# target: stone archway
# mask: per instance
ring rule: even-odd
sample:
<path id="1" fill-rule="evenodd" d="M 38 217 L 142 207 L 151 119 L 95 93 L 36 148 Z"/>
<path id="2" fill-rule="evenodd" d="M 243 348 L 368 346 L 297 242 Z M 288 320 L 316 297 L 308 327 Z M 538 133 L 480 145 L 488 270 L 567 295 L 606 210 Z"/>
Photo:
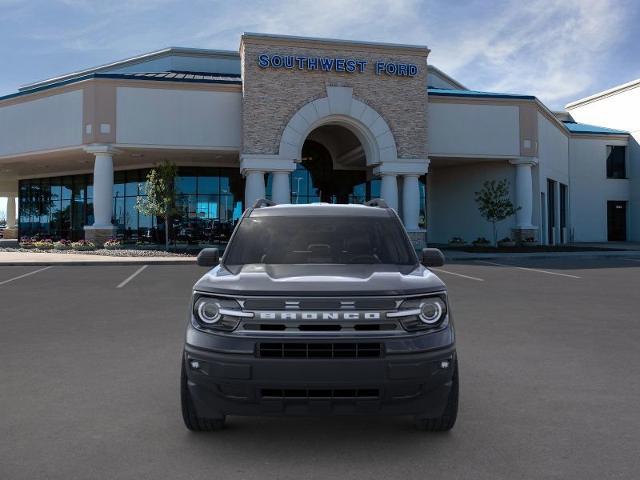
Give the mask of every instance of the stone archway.
<path id="1" fill-rule="evenodd" d="M 306 104 L 293 115 L 284 129 L 281 138 L 278 155 L 282 159 L 300 161 L 304 142 L 312 131 L 323 125 L 338 125 L 349 129 L 359 140 L 365 152 L 366 163 L 369 167 L 387 162 L 396 162 L 398 157 L 396 143 L 390 128 L 382 116 L 366 104 L 354 98 L 352 88 L 347 87 L 327 86 L 327 97 L 317 99 Z"/>

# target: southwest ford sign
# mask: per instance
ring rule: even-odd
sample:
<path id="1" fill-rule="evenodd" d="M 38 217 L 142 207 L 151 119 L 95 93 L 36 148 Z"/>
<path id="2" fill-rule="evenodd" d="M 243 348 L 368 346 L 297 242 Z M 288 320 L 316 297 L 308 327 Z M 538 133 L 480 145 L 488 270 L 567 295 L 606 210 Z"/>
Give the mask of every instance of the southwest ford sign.
<path id="1" fill-rule="evenodd" d="M 328 57 L 314 57 L 271 54 L 262 54 L 258 56 L 258 67 L 265 68 L 312 71 L 337 72 L 355 74 L 360 74 L 365 72 L 369 68 L 372 68 L 376 75 L 383 75 L 407 77 L 412 77 L 418 74 L 418 67 L 414 64 L 379 61 L 373 62 L 373 66 L 369 67 L 369 62 L 365 60 Z"/>

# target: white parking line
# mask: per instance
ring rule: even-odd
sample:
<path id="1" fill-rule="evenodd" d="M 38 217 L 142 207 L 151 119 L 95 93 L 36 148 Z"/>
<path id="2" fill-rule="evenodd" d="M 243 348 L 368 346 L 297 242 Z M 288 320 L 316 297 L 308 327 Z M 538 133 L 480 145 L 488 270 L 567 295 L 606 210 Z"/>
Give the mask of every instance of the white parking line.
<path id="1" fill-rule="evenodd" d="M 525 271 L 529 271 L 548 274 L 578 279 L 582 278 L 575 275 L 553 272 L 545 270 L 522 267 L 511 265 L 492 262 L 479 260 L 476 260 L 477 263 L 482 263 L 490 265 L 506 267 L 523 270 Z"/>
<path id="2" fill-rule="evenodd" d="M 49 266 L 42 268 L 13 278 L 0 282 L 0 286 L 14 281 L 20 279 L 24 278 L 49 269 L 53 267 L 52 266 Z"/>
<path id="3" fill-rule="evenodd" d="M 442 273 L 443 273 L 468 279 L 478 281 L 484 281 L 484 279 L 479 278 L 466 275 L 436 268 L 431 268 L 429 269 L 437 272 Z"/>
<path id="4" fill-rule="evenodd" d="M 144 270 L 149 266 L 147 265 L 143 265 L 131 275 L 121 282 L 116 288 L 120 289 L 126 285 Z"/>
<path id="5" fill-rule="evenodd" d="M 640 259 L 636 258 L 624 258 L 624 260 L 632 261 L 636 262 L 640 262 Z"/>

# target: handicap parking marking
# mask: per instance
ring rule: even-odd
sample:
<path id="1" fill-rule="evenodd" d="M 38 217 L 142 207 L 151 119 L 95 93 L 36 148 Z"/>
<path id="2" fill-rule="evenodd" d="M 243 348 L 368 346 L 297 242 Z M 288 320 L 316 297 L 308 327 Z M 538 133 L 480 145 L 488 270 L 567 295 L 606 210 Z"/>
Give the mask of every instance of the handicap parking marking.
<path id="1" fill-rule="evenodd" d="M 476 277 L 466 275 L 449 271 L 437 268 L 430 268 L 430 270 L 437 272 L 464 278 L 467 279 L 483 282 L 485 280 L 484 279 Z"/>
<path id="2" fill-rule="evenodd" d="M 125 286 L 132 280 L 148 267 L 148 265 L 144 265 L 138 269 L 132 274 L 121 282 L 121 283 L 117 285 L 117 289 L 123 288 Z"/>
<path id="3" fill-rule="evenodd" d="M 43 268 L 30 272 L 2 281 L 0 281 L 0 285 L 2 285 L 21 279 L 38 273 L 49 269 L 53 267 L 52 266 L 48 266 Z"/>
<path id="4" fill-rule="evenodd" d="M 522 267 L 514 265 L 505 264 L 487 261 L 479 260 L 475 262 L 489 265 L 498 266 L 517 269 L 521 270 L 547 274 L 552 275 L 560 276 L 577 279 L 583 278 L 582 277 L 574 275 L 556 272 L 549 271 L 547 270 L 537 269 L 526 267 Z"/>

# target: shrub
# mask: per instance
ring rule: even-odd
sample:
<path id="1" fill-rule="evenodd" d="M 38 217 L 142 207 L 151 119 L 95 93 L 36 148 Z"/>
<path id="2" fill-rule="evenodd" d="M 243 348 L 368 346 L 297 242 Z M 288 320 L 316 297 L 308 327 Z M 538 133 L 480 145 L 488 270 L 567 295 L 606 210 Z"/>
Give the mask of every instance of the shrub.
<path id="1" fill-rule="evenodd" d="M 69 250 L 72 248 L 71 245 L 72 242 L 68 240 L 62 239 L 54 243 L 52 247 L 56 250 Z"/>
<path id="2" fill-rule="evenodd" d="M 19 244 L 21 248 L 27 249 L 31 249 L 35 248 L 31 237 L 28 237 L 24 236 L 26 237 L 21 237 Z"/>
<path id="3" fill-rule="evenodd" d="M 91 251 L 96 249 L 96 247 L 94 243 L 86 240 L 80 240 L 76 242 L 72 242 L 71 245 L 74 250 L 83 251 Z"/>
<path id="4" fill-rule="evenodd" d="M 45 250 L 49 250 L 54 248 L 53 240 L 49 239 L 44 239 L 46 240 L 38 240 L 34 242 L 33 241 L 33 246 L 38 249 Z"/>
<path id="5" fill-rule="evenodd" d="M 452 245 L 462 245 L 466 244 L 465 240 L 463 238 L 459 237 L 454 237 L 450 239 L 449 244 Z"/>
<path id="6" fill-rule="evenodd" d="M 118 249 L 122 247 L 122 242 L 117 239 L 111 238 L 107 240 L 106 240 L 104 244 L 104 248 L 108 250 L 113 250 Z"/>
<path id="7" fill-rule="evenodd" d="M 483 237 L 479 237 L 471 243 L 474 243 L 472 244 L 478 246 L 489 245 L 491 242 L 485 238 Z"/>

